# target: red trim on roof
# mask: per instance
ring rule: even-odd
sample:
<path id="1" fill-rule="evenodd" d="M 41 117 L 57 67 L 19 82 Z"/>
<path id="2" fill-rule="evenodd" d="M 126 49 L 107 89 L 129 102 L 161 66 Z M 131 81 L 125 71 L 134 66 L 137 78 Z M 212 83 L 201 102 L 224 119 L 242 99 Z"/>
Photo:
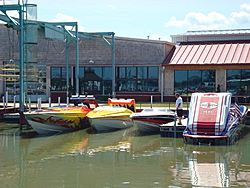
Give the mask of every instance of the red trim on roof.
<path id="1" fill-rule="evenodd" d="M 191 65 L 229 65 L 250 64 L 250 43 L 238 43 L 234 44 L 202 44 L 182 45 L 172 48 L 170 52 L 165 59 L 162 64 L 162 66 Z"/>

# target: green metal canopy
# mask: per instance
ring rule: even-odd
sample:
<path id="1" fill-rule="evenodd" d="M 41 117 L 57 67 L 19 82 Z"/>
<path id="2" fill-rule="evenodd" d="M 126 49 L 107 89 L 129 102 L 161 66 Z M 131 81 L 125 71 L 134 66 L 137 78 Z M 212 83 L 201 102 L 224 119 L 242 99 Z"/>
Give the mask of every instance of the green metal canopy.
<path id="1" fill-rule="evenodd" d="M 28 56 L 28 58 L 34 60 L 32 54 L 26 52 L 24 46 L 27 45 L 26 40 L 32 40 L 27 37 L 31 36 L 36 39 L 41 36 L 36 33 L 38 33 L 38 29 L 43 31 L 45 33 L 42 37 L 62 40 L 66 40 L 66 56 L 67 76 L 69 75 L 68 72 L 69 71 L 68 64 L 68 50 L 70 46 L 74 41 L 76 46 L 75 50 L 76 62 L 75 61 L 76 71 L 75 77 L 76 85 L 76 95 L 79 95 L 79 59 L 78 52 L 79 54 L 78 43 L 78 38 L 80 37 L 89 39 L 93 39 L 105 44 L 111 47 L 112 53 L 112 74 L 113 72 L 112 81 L 112 96 L 115 97 L 115 49 L 114 51 L 115 43 L 114 32 L 78 32 L 78 26 L 77 22 L 45 22 L 36 20 L 36 15 L 30 18 L 28 14 L 33 11 L 33 13 L 36 14 L 36 4 L 13 4 L 11 5 L 0 5 L 0 12 L 4 13 L 0 15 L 0 20 L 1 20 L 7 23 L 6 26 L 19 30 L 20 36 L 20 98 L 20 111 L 23 112 L 24 110 L 24 56 Z M 19 11 L 19 18 L 9 16 L 8 11 Z M 37 27 L 36 31 L 34 31 L 28 35 L 27 36 L 27 32 L 32 32 L 27 28 L 29 23 L 32 27 Z M 71 26 L 76 29 L 73 31 L 66 30 L 66 26 Z M 112 36 L 112 42 L 110 43 L 104 36 Z M 50 32 L 47 36 L 46 31 Z M 68 86 L 67 88 L 67 96 L 68 94 Z M 74 39 L 69 41 L 69 38 Z M 32 11 L 29 11 L 30 8 Z M 69 85 L 69 83 L 66 84 Z"/>

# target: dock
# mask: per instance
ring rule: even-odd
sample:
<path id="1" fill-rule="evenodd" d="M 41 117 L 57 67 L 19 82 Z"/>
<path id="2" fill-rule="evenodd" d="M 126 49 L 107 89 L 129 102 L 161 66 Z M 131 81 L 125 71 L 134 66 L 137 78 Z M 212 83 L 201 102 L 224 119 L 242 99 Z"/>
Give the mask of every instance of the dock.
<path id="1" fill-rule="evenodd" d="M 182 121 L 182 125 L 177 125 L 179 124 L 175 121 L 164 124 L 161 124 L 160 127 L 160 133 L 161 137 L 168 137 L 179 138 L 183 138 L 183 132 L 185 128 L 187 123 L 187 119 L 183 119 Z"/>

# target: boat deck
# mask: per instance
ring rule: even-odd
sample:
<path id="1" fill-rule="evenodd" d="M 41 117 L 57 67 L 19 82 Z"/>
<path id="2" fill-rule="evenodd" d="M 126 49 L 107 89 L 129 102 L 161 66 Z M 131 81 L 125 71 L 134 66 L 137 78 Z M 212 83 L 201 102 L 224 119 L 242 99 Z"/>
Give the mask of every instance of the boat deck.
<path id="1" fill-rule="evenodd" d="M 175 121 L 164 124 L 161 124 L 160 127 L 160 131 L 161 137 L 170 137 L 179 138 L 183 138 L 183 132 L 185 128 L 187 123 L 187 119 L 183 119 L 182 121 L 182 125 L 178 125 L 177 121 L 176 123 Z"/>

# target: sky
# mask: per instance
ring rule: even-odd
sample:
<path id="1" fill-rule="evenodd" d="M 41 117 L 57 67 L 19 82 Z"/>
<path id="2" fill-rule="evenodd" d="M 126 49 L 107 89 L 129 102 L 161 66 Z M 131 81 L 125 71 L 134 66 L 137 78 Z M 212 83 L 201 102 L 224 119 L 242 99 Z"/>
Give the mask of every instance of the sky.
<path id="1" fill-rule="evenodd" d="M 116 32 L 114 36 L 157 40 L 161 40 L 171 42 L 171 35 L 175 35 L 187 32 L 187 31 L 210 30 L 241 29 L 250 29 L 250 0 L 0 0 L 0 5 L 5 4 L 18 4 L 18 2 L 22 3 L 37 4 L 37 20 L 49 22 L 78 22 L 79 31 L 92 32 Z"/>

